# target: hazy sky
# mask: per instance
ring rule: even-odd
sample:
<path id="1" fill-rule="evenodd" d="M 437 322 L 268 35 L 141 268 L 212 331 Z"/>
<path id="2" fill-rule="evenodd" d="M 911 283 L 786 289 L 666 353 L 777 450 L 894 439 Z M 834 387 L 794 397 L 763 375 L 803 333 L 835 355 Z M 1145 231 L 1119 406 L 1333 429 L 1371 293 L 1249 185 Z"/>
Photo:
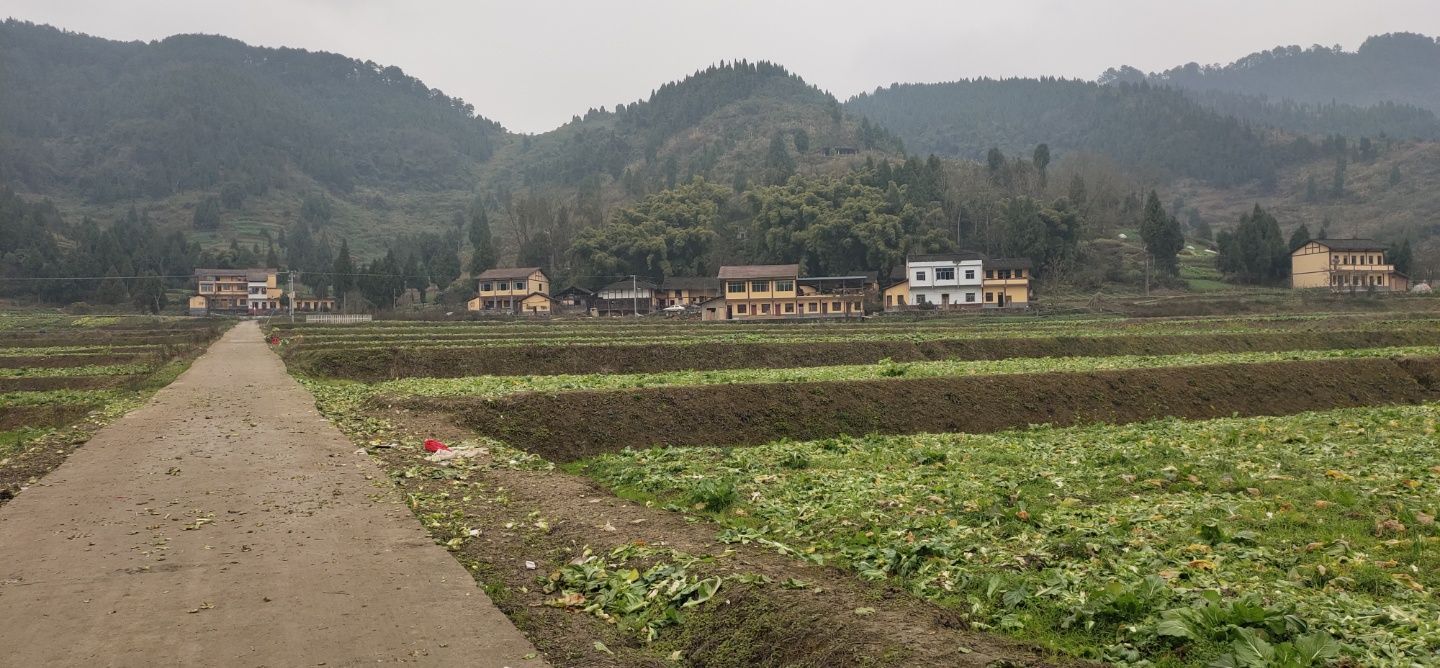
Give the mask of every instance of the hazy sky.
<path id="1" fill-rule="evenodd" d="M 1107 67 L 1127 63 L 1150 72 L 1189 62 L 1224 62 L 1277 45 L 1339 44 L 1353 50 L 1367 35 L 1399 31 L 1440 34 L 1440 0 L 988 0 L 981 2 L 898 0 L 753 0 L 525 1 L 403 0 L 0 0 L 0 14 L 112 39 L 151 40 L 178 33 L 221 33 L 253 44 L 330 51 L 401 68 L 430 85 L 472 103 L 480 113 L 516 131 L 543 132 L 592 107 L 645 98 L 654 87 L 721 60 L 764 59 L 777 62 L 842 98 L 896 81 L 940 81 L 979 76 L 1054 75 L 1092 79 Z"/>

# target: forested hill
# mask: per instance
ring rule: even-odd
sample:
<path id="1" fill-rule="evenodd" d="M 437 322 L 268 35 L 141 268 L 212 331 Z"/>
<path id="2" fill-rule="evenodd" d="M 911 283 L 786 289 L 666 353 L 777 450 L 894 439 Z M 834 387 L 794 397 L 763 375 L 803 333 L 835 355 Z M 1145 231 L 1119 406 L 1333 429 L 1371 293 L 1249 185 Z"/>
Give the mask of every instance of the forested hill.
<path id="1" fill-rule="evenodd" d="M 1008 154 L 1024 154 L 1041 142 L 1057 153 L 1083 151 L 1104 154 L 1132 168 L 1175 177 L 1192 177 L 1223 186 L 1271 178 L 1276 162 L 1262 135 L 1237 119 L 1213 112 L 1175 90 L 1142 84 L 1106 86 L 1084 81 L 1046 78 L 1039 79 L 971 80 L 932 84 L 898 84 L 850 99 L 846 108 L 898 133 L 910 152 L 982 160 L 991 147 Z"/>
<path id="2" fill-rule="evenodd" d="M 1121 67 L 1108 70 L 1101 81 L 1147 81 L 1193 90 L 1207 90 L 1266 97 L 1275 101 L 1288 100 L 1303 104 L 1327 105 L 1335 102 L 1365 107 L 1385 102 L 1421 107 L 1440 113 L 1440 40 L 1409 32 L 1369 37 L 1354 53 L 1339 47 L 1314 47 L 1284 46 L 1252 54 L 1227 65 L 1201 65 L 1193 63 L 1148 75 L 1132 67 Z"/>
<path id="3" fill-rule="evenodd" d="M 838 100 L 775 63 L 739 61 L 717 64 L 678 81 L 665 83 L 646 99 L 609 108 L 593 108 L 552 132 L 526 138 L 498 154 L 486 181 L 497 189 L 618 186 L 629 198 L 699 177 L 726 183 L 748 180 L 761 181 L 794 167 L 773 164 L 782 151 L 792 151 L 800 161 L 822 155 L 827 147 L 840 146 L 899 154 L 901 147 L 897 138 L 867 122 L 845 117 Z"/>
<path id="4" fill-rule="evenodd" d="M 383 184 L 417 190 L 470 186 L 477 168 L 507 139 L 503 127 L 475 114 L 471 105 L 432 89 L 400 70 L 329 53 L 255 47 L 219 36 L 181 35 L 150 43 L 112 41 L 8 19 L 0 31 L 0 179 L 32 192 L 68 192 L 94 203 L 163 198 L 182 191 L 238 188 L 252 195 L 307 178 L 339 193 L 358 185 Z"/>

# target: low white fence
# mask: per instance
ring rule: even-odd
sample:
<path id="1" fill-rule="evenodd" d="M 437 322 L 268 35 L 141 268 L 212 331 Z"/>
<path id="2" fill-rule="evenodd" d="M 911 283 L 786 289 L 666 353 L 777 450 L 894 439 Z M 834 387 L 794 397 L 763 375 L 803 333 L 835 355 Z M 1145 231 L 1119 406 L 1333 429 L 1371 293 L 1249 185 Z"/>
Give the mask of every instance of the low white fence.
<path id="1" fill-rule="evenodd" d="M 304 316 L 305 322 L 310 323 L 339 324 L 351 324 L 372 322 L 372 315 L 368 314 L 311 314 Z"/>

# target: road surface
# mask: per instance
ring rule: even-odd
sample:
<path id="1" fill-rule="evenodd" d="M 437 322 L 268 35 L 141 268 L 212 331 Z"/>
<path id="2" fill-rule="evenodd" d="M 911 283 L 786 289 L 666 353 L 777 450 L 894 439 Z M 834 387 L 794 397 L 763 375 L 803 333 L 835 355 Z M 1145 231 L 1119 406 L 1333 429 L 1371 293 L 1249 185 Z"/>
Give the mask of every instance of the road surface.
<path id="1" fill-rule="evenodd" d="M 267 348 L 254 321 L 233 328 L 178 379 L 141 408 L 100 431 L 53 473 L 0 509 L 0 666 L 150 666 L 154 665 L 337 666 L 389 664 L 532 667 L 546 664 L 451 555 L 434 543 L 393 492 L 383 473 L 316 412 L 312 399 Z"/>

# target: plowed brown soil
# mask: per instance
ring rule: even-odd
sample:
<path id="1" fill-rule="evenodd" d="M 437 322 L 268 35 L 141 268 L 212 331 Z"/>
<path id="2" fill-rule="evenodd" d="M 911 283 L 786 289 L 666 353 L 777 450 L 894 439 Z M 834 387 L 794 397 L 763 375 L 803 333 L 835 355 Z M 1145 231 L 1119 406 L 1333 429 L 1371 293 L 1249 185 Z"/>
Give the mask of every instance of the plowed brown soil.
<path id="1" fill-rule="evenodd" d="M 1392 346 L 1440 345 L 1440 328 L 1390 331 L 1323 331 L 1180 335 L 947 339 L 924 341 L 872 341 L 788 343 L 721 343 L 572 346 L 555 345 L 464 347 L 298 350 L 286 357 L 293 370 L 317 376 L 372 381 L 404 377 L 455 377 L 475 375 L 525 375 L 650 372 L 742 368 L 785 368 L 873 363 L 886 358 L 897 361 L 978 360 L 1028 357 L 1148 355 L 1361 348 Z"/>
<path id="2" fill-rule="evenodd" d="M 1125 423 L 1171 416 L 1198 419 L 1235 415 L 1279 415 L 1338 407 L 1418 402 L 1437 397 L 1437 360 L 1342 359 L 1332 360 L 1064 373 L 777 384 L 742 384 L 647 388 L 634 390 L 520 394 L 498 399 L 400 399 L 398 405 L 447 411 L 468 428 L 562 463 L 620 449 L 670 445 L 735 446 L 758 444 L 783 438 L 808 439 L 872 433 L 987 432 L 1038 424 L 1067 425 L 1092 422 Z"/>

